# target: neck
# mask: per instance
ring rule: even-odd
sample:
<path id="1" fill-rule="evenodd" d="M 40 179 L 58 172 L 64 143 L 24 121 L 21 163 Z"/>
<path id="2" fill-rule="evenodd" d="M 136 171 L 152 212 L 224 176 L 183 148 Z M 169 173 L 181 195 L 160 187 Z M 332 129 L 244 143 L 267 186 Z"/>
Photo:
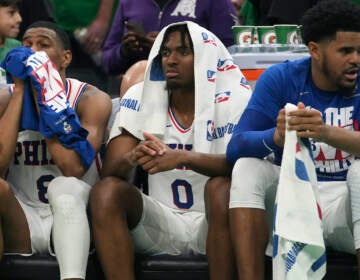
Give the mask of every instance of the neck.
<path id="1" fill-rule="evenodd" d="M 180 124 L 184 127 L 190 127 L 192 123 L 194 118 L 195 104 L 195 97 L 193 92 L 181 92 L 175 91 L 170 93 L 170 105 L 173 112 L 176 118 Z"/>
<path id="2" fill-rule="evenodd" d="M 172 108 L 174 108 L 179 111 L 188 112 L 194 112 L 195 104 L 195 96 L 193 91 L 176 91 L 176 90 L 170 92 L 170 103 Z"/>
<path id="3" fill-rule="evenodd" d="M 66 77 L 65 70 L 58 70 L 59 73 L 64 86 L 65 88 L 66 82 Z"/>
<path id="4" fill-rule="evenodd" d="M 317 88 L 318 88 L 324 91 L 334 91 L 336 90 L 327 80 L 323 72 L 318 67 L 318 66 L 313 63 L 311 65 L 311 73 L 313 82 Z"/>

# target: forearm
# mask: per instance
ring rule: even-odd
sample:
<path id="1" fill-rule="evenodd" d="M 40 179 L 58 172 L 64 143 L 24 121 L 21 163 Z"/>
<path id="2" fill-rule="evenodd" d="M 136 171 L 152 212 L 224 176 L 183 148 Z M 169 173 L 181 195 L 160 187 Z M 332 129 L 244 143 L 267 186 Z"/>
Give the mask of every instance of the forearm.
<path id="1" fill-rule="evenodd" d="M 132 171 L 135 167 L 136 165 L 130 161 L 130 152 L 124 154 L 121 158 L 109 158 L 105 157 L 101 172 L 101 177 L 103 178 L 109 176 L 113 176 L 128 180 Z"/>
<path id="2" fill-rule="evenodd" d="M 50 139 L 46 139 L 46 142 L 48 150 L 51 155 L 53 160 L 56 165 L 61 171 L 64 176 L 73 176 L 79 178 L 83 176 L 87 170 L 84 167 L 81 162 L 80 156 L 73 150 L 65 147 L 61 145 L 61 144 L 57 138 L 52 138 Z"/>
<path id="3" fill-rule="evenodd" d="M 195 152 L 191 151 L 179 150 L 179 160 L 180 164 L 185 166 L 190 169 L 196 172 L 210 177 L 231 175 L 231 167 L 228 163 L 224 154 L 208 154 Z"/>
<path id="4" fill-rule="evenodd" d="M 23 100 L 23 89 L 19 88 L 15 88 L 11 98 L 0 120 L 0 171 L 2 175 L 7 168 L 14 154 L 16 146 L 21 116 Z"/>
<path id="5" fill-rule="evenodd" d="M 99 20 L 108 26 L 109 26 L 110 22 L 111 22 L 114 0 L 102 0 L 98 9 L 98 14 L 97 12 L 96 20 Z"/>
<path id="6" fill-rule="evenodd" d="M 358 157 L 360 157 L 360 131 L 354 131 L 345 129 L 340 127 L 330 126 L 326 125 L 326 132 L 324 138 L 320 140 L 320 141 L 324 142 L 329 145 L 337 148 L 341 150 L 345 151 Z"/>
<path id="7" fill-rule="evenodd" d="M 282 149 L 279 147 L 277 147 L 273 140 L 275 128 L 271 128 L 263 131 L 245 131 L 234 134 L 229 143 L 227 149 L 226 155 L 227 159 L 230 164 L 234 164 L 238 158 L 243 157 L 252 157 L 263 158 L 268 155 L 272 152 L 277 149 Z"/>

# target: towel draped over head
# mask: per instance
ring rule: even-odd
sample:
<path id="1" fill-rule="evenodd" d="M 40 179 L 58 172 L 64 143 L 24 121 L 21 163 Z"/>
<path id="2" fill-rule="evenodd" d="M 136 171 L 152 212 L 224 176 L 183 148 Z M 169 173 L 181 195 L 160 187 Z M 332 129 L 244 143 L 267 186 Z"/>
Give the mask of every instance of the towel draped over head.
<path id="1" fill-rule="evenodd" d="M 167 28 L 174 25 L 184 24 L 188 27 L 194 49 L 195 109 L 195 115 L 193 124 L 194 134 L 194 151 L 203 152 L 224 153 L 225 149 L 237 122 L 247 103 L 251 92 L 251 88 L 224 45 L 213 33 L 193 22 L 186 21 L 171 24 L 160 31 L 149 54 L 144 82 L 131 87 L 122 99 L 119 112 L 110 135 L 110 139 L 120 134 L 123 127 L 138 139 L 143 139 L 143 131 L 157 135 L 161 138 L 164 134 L 166 121 L 168 117 L 169 96 L 166 87 L 166 80 L 162 69 L 159 51 Z"/>

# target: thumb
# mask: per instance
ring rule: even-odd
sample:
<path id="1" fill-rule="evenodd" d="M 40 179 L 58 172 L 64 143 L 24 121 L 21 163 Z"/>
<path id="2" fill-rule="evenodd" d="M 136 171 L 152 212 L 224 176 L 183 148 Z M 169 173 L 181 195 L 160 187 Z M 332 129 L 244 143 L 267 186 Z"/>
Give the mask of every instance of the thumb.
<path id="1" fill-rule="evenodd" d="M 297 106 L 299 110 L 300 109 L 305 109 L 305 106 L 303 102 L 298 102 Z"/>

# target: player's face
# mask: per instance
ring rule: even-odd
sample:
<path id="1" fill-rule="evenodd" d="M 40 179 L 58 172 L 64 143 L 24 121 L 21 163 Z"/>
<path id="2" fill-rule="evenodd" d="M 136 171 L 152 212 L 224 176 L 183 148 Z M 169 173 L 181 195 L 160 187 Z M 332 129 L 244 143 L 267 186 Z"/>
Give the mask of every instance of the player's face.
<path id="1" fill-rule="evenodd" d="M 332 40 L 322 48 L 323 55 L 320 61 L 320 66 L 324 76 L 331 90 L 339 90 L 345 93 L 351 93 L 354 89 L 357 83 L 357 81 L 360 63 L 360 32 L 337 32 L 335 40 Z"/>
<path id="2" fill-rule="evenodd" d="M 31 28 L 26 31 L 23 37 L 22 41 L 22 45 L 30 48 L 34 51 L 45 51 L 51 60 L 56 66 L 59 71 L 68 65 L 64 64 L 66 56 L 66 52 L 63 48 L 61 43 L 57 37 L 55 31 L 47 28 L 41 27 L 34 27 L 36 28 Z"/>
<path id="3" fill-rule="evenodd" d="M 15 38 L 18 35 L 19 31 L 20 24 L 22 20 L 21 16 L 20 16 L 18 8 L 14 6 L 9 6 L 7 7 L 0 7 L 0 34 L 5 37 Z"/>
<path id="4" fill-rule="evenodd" d="M 194 55 L 190 45 L 189 39 L 186 35 L 184 45 L 181 39 L 181 34 L 178 30 L 169 34 L 165 42 L 164 47 L 161 51 L 163 72 L 164 72 L 167 82 L 167 88 L 170 90 L 184 89 L 189 90 L 194 90 Z"/>

